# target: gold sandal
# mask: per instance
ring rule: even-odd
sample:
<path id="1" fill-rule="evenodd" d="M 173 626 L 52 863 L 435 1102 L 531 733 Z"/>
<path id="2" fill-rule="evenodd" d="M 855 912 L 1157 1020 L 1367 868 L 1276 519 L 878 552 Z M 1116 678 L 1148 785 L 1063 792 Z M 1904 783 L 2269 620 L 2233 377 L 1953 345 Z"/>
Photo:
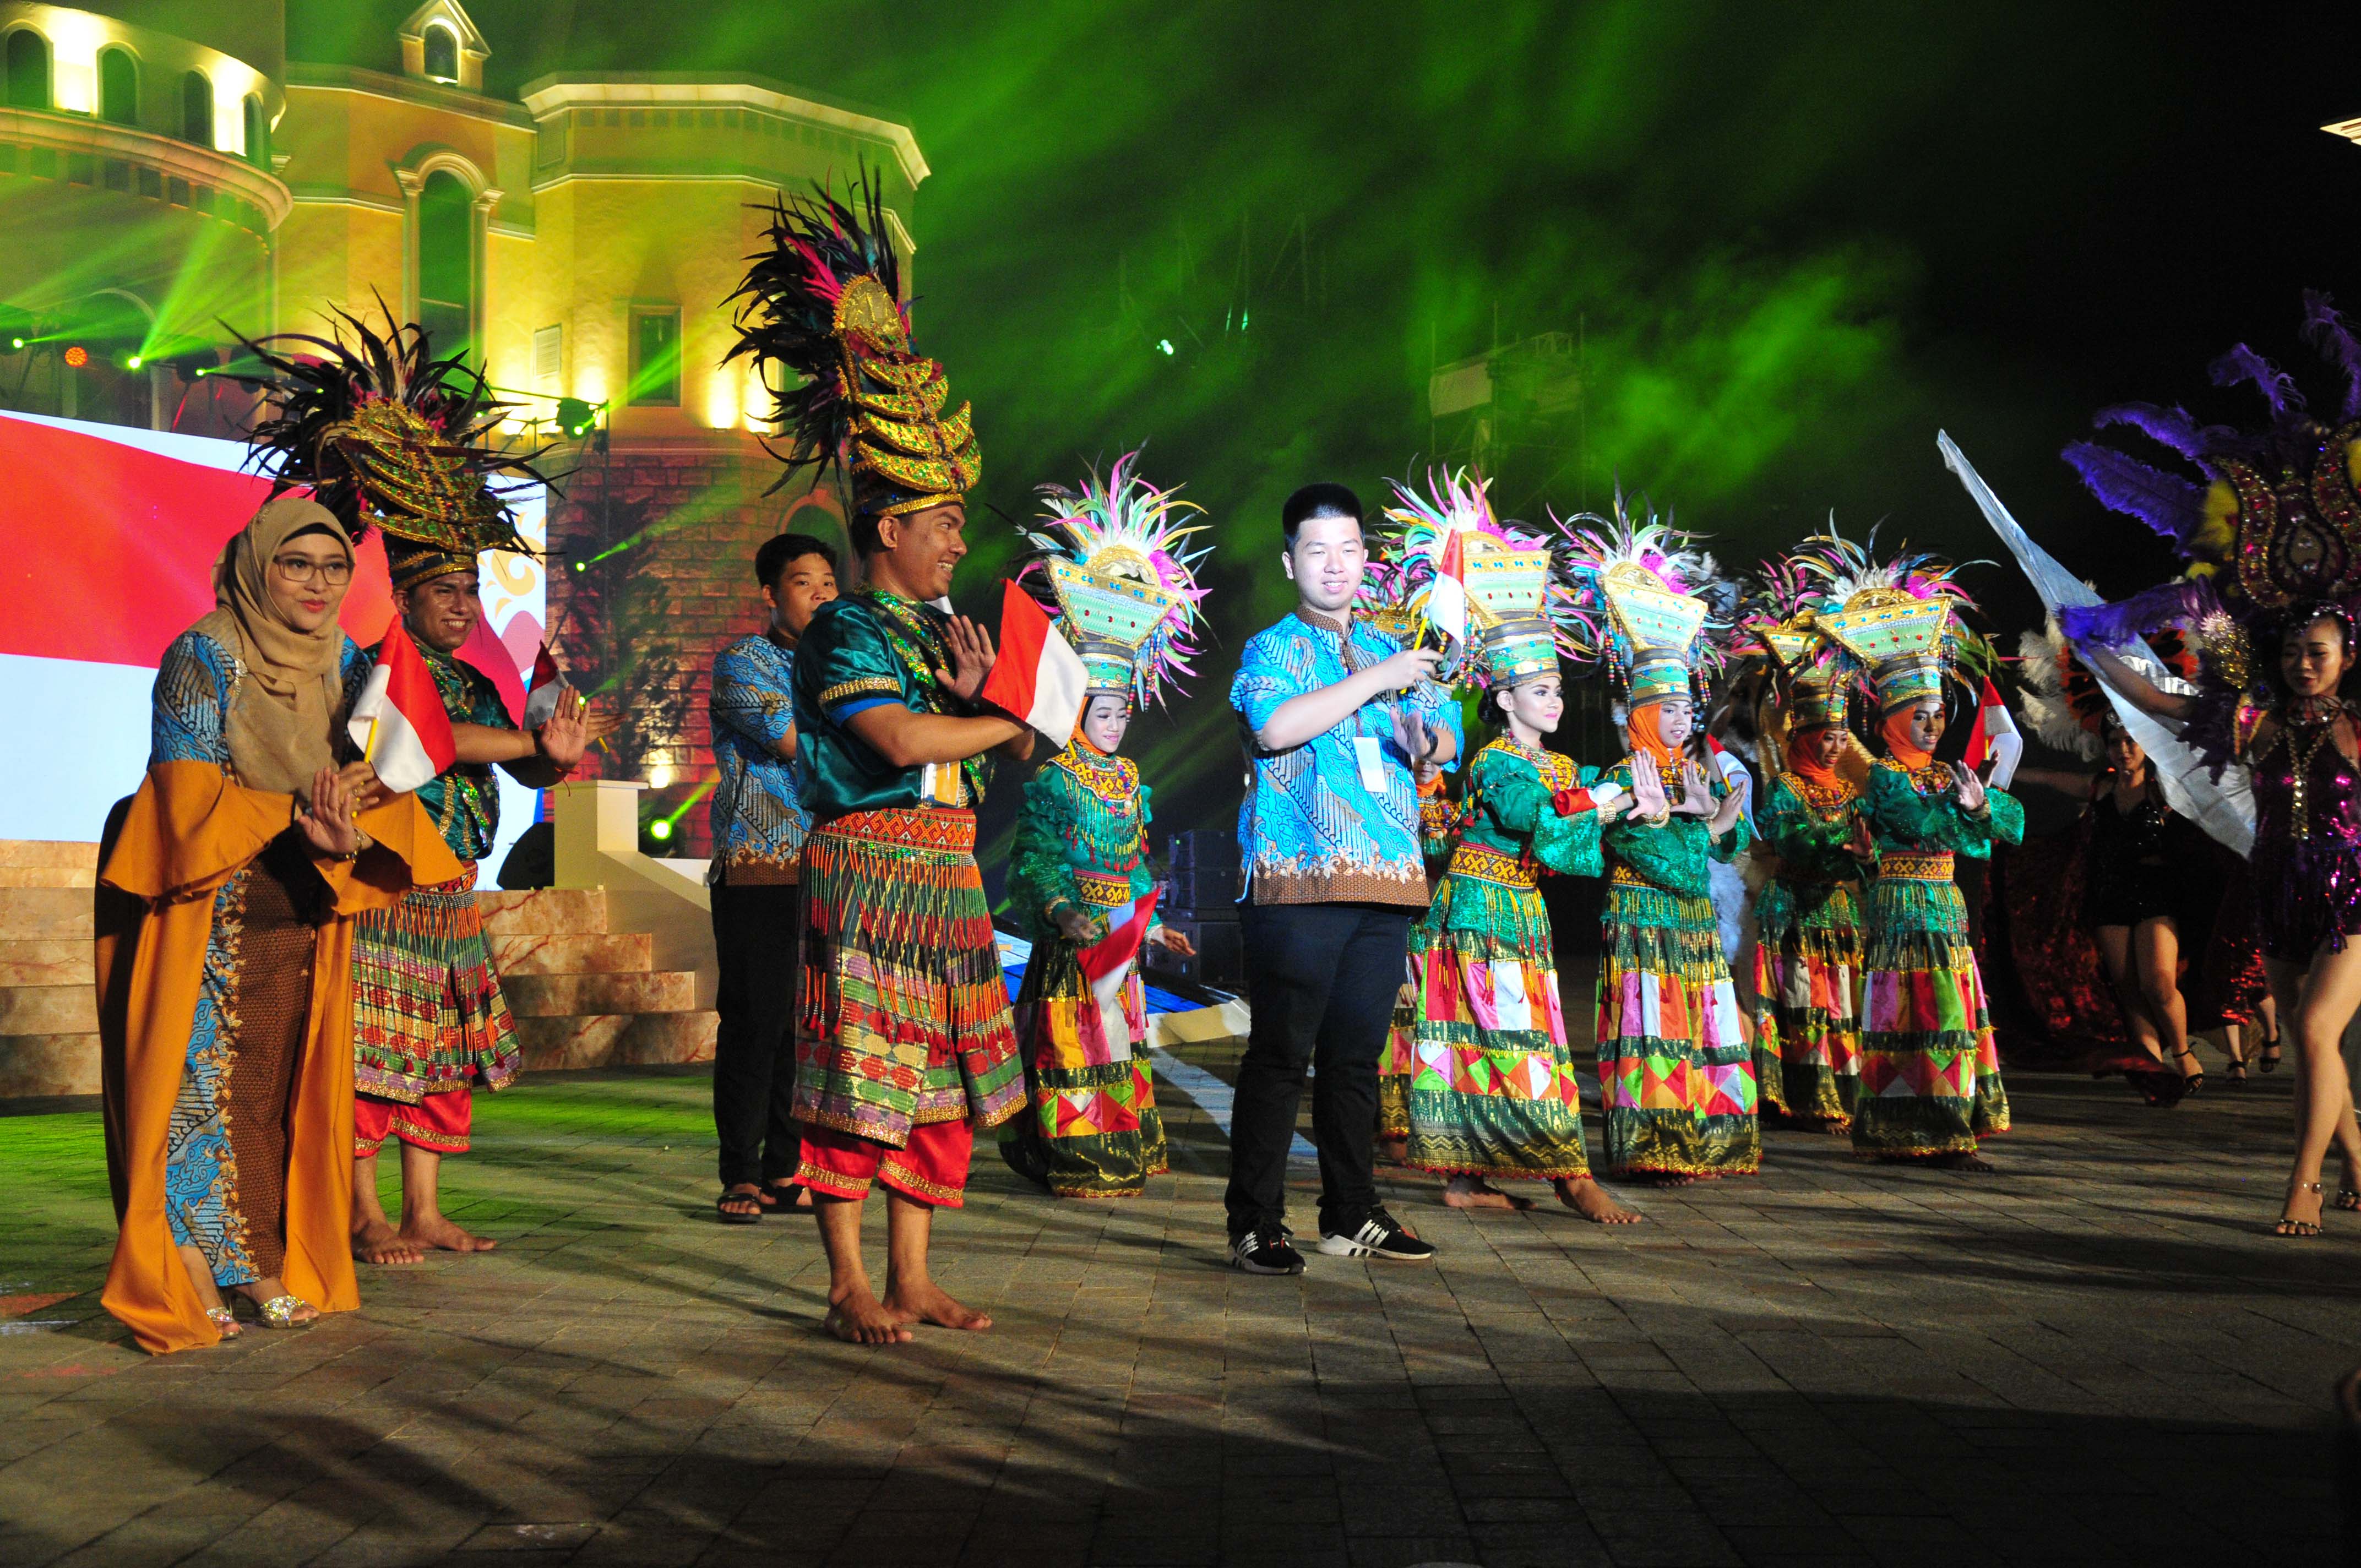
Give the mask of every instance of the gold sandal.
<path id="1" fill-rule="evenodd" d="M 307 1327 L 316 1320 L 317 1314 L 311 1318 L 298 1318 L 295 1314 L 310 1309 L 310 1304 L 302 1298 L 291 1294 L 283 1294 L 263 1301 L 257 1301 L 250 1296 L 239 1298 L 255 1306 L 261 1325 L 273 1330 L 289 1330 Z"/>
<path id="2" fill-rule="evenodd" d="M 2322 1233 L 2322 1224 L 2317 1221 L 2296 1220 L 2284 1212 L 2274 1227 L 2274 1234 L 2282 1237 L 2298 1238 L 2318 1237 Z M 2317 1193 L 2323 1191 L 2323 1183 L 2317 1181 L 2311 1183 L 2290 1183 L 2289 1196 L 2291 1201 L 2297 1193 L 2306 1191 Z"/>
<path id="3" fill-rule="evenodd" d="M 204 1310 L 204 1315 L 216 1330 L 221 1339 L 225 1340 L 240 1337 L 243 1331 L 233 1311 L 225 1306 Z"/>

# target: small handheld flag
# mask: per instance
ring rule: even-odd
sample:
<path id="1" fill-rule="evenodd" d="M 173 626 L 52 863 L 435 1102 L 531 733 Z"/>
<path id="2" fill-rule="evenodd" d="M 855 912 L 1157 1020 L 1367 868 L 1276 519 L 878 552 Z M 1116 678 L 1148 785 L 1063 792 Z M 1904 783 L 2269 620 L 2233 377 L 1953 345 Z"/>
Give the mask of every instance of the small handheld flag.
<path id="1" fill-rule="evenodd" d="M 523 727 L 537 729 L 555 717 L 559 698 L 566 687 L 565 678 L 544 641 L 538 650 L 523 709 Z"/>
<path id="2" fill-rule="evenodd" d="M 1428 602 L 1427 618 L 1430 623 L 1457 644 L 1466 643 L 1469 606 L 1466 586 L 1465 530 L 1454 528 L 1445 532 L 1443 547 L 1437 558 Z"/>
<path id="3" fill-rule="evenodd" d="M 399 618 L 391 623 L 379 651 L 378 661 L 352 709 L 346 729 L 387 789 L 395 793 L 413 792 L 456 764 L 456 742 L 450 720 L 432 674 Z"/>
<path id="4" fill-rule="evenodd" d="M 2006 789 L 2023 755 L 2024 741 L 2002 696 L 1988 675 L 1983 680 L 1976 717 L 1967 742 L 1963 761 L 1970 771 L 1980 771 L 1988 758 L 1995 762 L 1990 782 L 1992 787 Z"/>
<path id="5" fill-rule="evenodd" d="M 1128 905 L 1107 911 L 1108 930 L 1099 940 L 1077 950 L 1076 959 L 1100 1015 L 1103 1035 L 1112 1059 L 1124 1059 L 1128 1054 L 1129 1031 L 1123 1011 L 1124 992 L 1132 965 L 1140 954 L 1152 920 L 1159 892 L 1153 887 Z"/>
<path id="6" fill-rule="evenodd" d="M 1060 749 L 1070 743 L 1088 689 L 1088 674 L 1083 663 L 1037 602 L 1012 580 L 1005 586 L 997 658 L 979 695 L 982 700 L 1028 724 Z"/>

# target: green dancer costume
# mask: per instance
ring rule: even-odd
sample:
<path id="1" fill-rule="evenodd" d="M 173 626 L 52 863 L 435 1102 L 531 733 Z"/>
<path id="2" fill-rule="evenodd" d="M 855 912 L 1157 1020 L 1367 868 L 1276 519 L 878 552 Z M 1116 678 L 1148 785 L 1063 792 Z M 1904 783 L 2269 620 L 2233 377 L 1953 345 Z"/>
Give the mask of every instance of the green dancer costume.
<path id="1" fill-rule="evenodd" d="M 1014 1170 L 1064 1198 L 1137 1197 L 1148 1178 L 1168 1169 L 1165 1138 L 1154 1098 L 1145 987 L 1137 949 L 1094 985 L 1085 969 L 1084 950 L 1121 926 L 1156 885 L 1147 855 L 1149 794 L 1134 762 L 1110 753 L 1085 733 L 1093 724 L 1108 725 L 1115 745 L 1134 704 L 1155 695 L 1170 673 L 1185 668 L 1200 599 L 1194 571 L 1208 552 L 1188 552 L 1179 518 L 1191 507 L 1137 479 L 1135 453 L 1116 462 L 1104 483 L 1093 473 L 1078 493 L 1044 486 L 1049 512 L 1041 532 L 1029 532 L 1048 598 L 1089 674 L 1083 715 L 1070 743 L 1027 783 L 1008 878 L 1008 905 L 1034 943 L 1015 1008 L 1028 1109 L 1003 1127 L 1001 1154 Z M 1151 919 L 1146 940 L 1170 941 Z"/>

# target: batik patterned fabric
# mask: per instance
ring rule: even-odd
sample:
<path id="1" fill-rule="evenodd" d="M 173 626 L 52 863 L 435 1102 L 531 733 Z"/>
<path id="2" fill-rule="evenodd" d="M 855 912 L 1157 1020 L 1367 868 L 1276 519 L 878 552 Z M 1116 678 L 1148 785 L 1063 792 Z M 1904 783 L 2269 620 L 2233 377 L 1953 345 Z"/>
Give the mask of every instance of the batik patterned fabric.
<path id="1" fill-rule="evenodd" d="M 717 884 L 748 885 L 790 883 L 796 880 L 801 849 L 810 820 L 800 800 L 797 763 L 776 750 L 794 730 L 794 648 L 771 631 L 744 637 L 717 654 L 712 667 L 708 709 L 718 778 L 711 805 L 713 859 L 708 880 Z"/>
<path id="2" fill-rule="evenodd" d="M 213 920 L 185 1065 L 167 1135 L 165 1171 L 169 1225 L 174 1245 L 197 1246 L 221 1287 L 247 1284 L 278 1273 L 282 1254 L 280 1178 L 269 1169 L 269 1146 L 284 1147 L 283 1125 L 289 1075 L 274 1058 L 285 1047 L 286 1021 L 272 1015 L 254 1020 L 267 1040 L 239 1061 L 245 1035 L 239 1000 L 246 962 L 248 889 L 269 873 L 251 864 L 233 874 L 214 894 Z M 162 657 L 151 698 L 151 762 L 201 762 L 229 770 L 230 757 L 224 725 L 232 692 L 244 672 L 234 652 L 211 637 L 192 630 L 177 636 Z M 265 888 L 265 922 L 273 936 L 297 923 L 283 888 Z M 342 658 L 348 689 L 365 667 L 357 646 L 346 640 Z M 249 1102 L 246 1096 L 277 1084 L 277 1104 Z M 241 1184 L 238 1154 L 243 1147 L 257 1169 Z M 283 932 L 298 946 L 310 928 Z"/>
<path id="3" fill-rule="evenodd" d="M 1356 617 L 1349 625 L 1300 609 L 1249 641 L 1230 694 L 1252 773 L 1237 828 L 1250 900 L 1258 905 L 1354 903 L 1424 908 L 1430 893 L 1419 839 L 1419 799 L 1407 758 L 1396 737 L 1396 711 L 1413 711 L 1431 728 L 1460 732 L 1458 708 L 1444 687 L 1424 682 L 1405 696 L 1383 696 L 1302 745 L 1272 754 L 1260 750 L 1254 737 L 1287 700 L 1340 682 L 1400 651 L 1400 643 Z M 1365 755 L 1378 784 L 1373 789 L 1362 773 Z"/>
<path id="4" fill-rule="evenodd" d="M 1758 940 L 1753 953 L 1755 1058 L 1761 1103 L 1783 1114 L 1841 1127 L 1849 1124 L 1860 1071 L 1860 1033 L 1856 1004 L 1863 956 L 1863 938 L 1856 891 L 1861 867 L 1845 848 L 1859 815 L 1859 791 L 1840 779 L 1826 785 L 1788 772 L 1775 778 L 1759 817 L 1758 861 L 1767 848 L 1775 857 L 1775 870 L 1756 898 Z"/>
<path id="5" fill-rule="evenodd" d="M 1741 817 L 1726 837 L 1713 839 L 1703 817 L 1682 813 L 1659 825 L 1625 816 L 1604 829 L 1609 883 L 1604 910 L 1597 1036 L 1608 1166 L 1612 1173 L 1711 1176 L 1752 1174 L 1759 1168 L 1761 1147 L 1754 1069 L 1710 895 L 1709 863 L 1731 859 L 1747 846 L 1748 830 Z M 1584 780 L 1632 787 L 1630 761 Z M 1718 773 L 1709 784 L 1717 803 L 1727 792 Z M 1677 773 L 1665 780 L 1667 799 L 1678 798 Z"/>
<path id="6" fill-rule="evenodd" d="M 806 842 L 801 881 L 805 946 L 796 1030 L 797 1120 L 901 1148 L 915 1124 L 962 1120 L 980 1129 L 997 1125 L 1023 1107 L 1023 1079 L 990 912 L 974 857 L 975 818 L 971 812 L 934 808 L 853 812 L 823 823 Z"/>
<path id="7" fill-rule="evenodd" d="M 1576 767 L 1562 755 L 1522 748 L 1505 739 L 1487 744 L 1469 767 L 1455 845 L 1428 916 L 1411 935 L 1411 962 L 1422 981 L 1414 1008 L 1407 1099 L 1410 1164 L 1437 1173 L 1550 1179 L 1587 1178 L 1590 1173 L 1580 1122 L 1578 1080 L 1567 1039 L 1547 912 L 1536 886 L 1537 870 L 1595 877 L 1603 872 L 1598 819 L 1594 810 L 1561 811 L 1577 783 Z"/>
<path id="8" fill-rule="evenodd" d="M 475 894 L 478 869 L 472 862 L 462 879 L 405 893 L 394 906 L 357 916 L 354 955 L 355 1088 L 357 1093 L 413 1106 L 432 1095 L 478 1086 L 496 1091 L 514 1082 L 522 1066 L 522 1047 L 495 970 Z"/>
<path id="9" fill-rule="evenodd" d="M 491 851 L 498 831 L 500 801 L 496 773 L 492 764 L 461 762 L 433 779 L 415 793 L 454 854 L 463 861 L 478 861 Z M 454 721 L 510 731 L 517 728 L 491 679 L 472 666 L 414 638 L 412 642 L 433 676 L 448 717 Z M 377 649 L 347 662 L 345 685 L 346 703 L 354 702 L 378 659 Z"/>
<path id="10" fill-rule="evenodd" d="M 1865 920 L 1868 934 L 1861 1005 L 1861 1073 L 1854 1105 L 1853 1145 L 1862 1154 L 1908 1157 L 1974 1152 L 1981 1136 L 2008 1131 L 2009 1113 L 1981 976 L 1970 940 L 1964 903 L 1953 881 L 1955 855 L 1987 859 L 1993 842 L 2018 844 L 2023 839 L 2023 806 L 2005 792 L 1988 790 L 1985 809 L 1971 815 L 1959 806 L 1953 772 L 1940 763 L 1914 773 L 1889 757 L 1872 769 L 1861 804 L 1880 849 L 1878 867 L 1867 888 Z"/>
<path id="11" fill-rule="evenodd" d="M 1146 855 L 1150 795 L 1132 761 L 1098 752 L 1080 736 L 1029 781 L 1017 824 L 1007 887 L 1009 906 L 1034 944 L 1015 1007 L 1029 1110 L 1003 1127 L 1001 1148 L 1010 1167 L 1064 1198 L 1137 1197 L 1148 1178 L 1169 1169 L 1166 1142 L 1153 1091 L 1144 982 L 1136 959 L 1112 1001 L 1102 1004 L 1081 970 L 1076 945 L 1058 927 L 1054 912 L 1066 907 L 1108 918 L 1146 894 L 1154 883 Z"/>

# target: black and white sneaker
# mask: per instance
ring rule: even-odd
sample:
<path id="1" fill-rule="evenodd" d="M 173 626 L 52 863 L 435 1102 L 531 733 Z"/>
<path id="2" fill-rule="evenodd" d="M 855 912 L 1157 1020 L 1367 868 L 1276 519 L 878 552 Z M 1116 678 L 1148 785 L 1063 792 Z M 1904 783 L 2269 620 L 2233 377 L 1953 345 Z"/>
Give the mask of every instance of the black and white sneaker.
<path id="1" fill-rule="evenodd" d="M 1380 1206 L 1370 1209 L 1358 1227 L 1343 1234 L 1323 1230 L 1317 1248 L 1323 1255 L 1334 1256 L 1372 1256 L 1393 1261 L 1420 1262 L 1432 1260 L 1436 1249 L 1431 1245 L 1414 1236 Z"/>
<path id="2" fill-rule="evenodd" d="M 1289 1276 L 1303 1274 L 1306 1266 L 1303 1256 L 1291 1245 L 1284 1226 L 1272 1225 L 1231 1237 L 1227 1258 L 1232 1266 L 1251 1275 Z"/>

